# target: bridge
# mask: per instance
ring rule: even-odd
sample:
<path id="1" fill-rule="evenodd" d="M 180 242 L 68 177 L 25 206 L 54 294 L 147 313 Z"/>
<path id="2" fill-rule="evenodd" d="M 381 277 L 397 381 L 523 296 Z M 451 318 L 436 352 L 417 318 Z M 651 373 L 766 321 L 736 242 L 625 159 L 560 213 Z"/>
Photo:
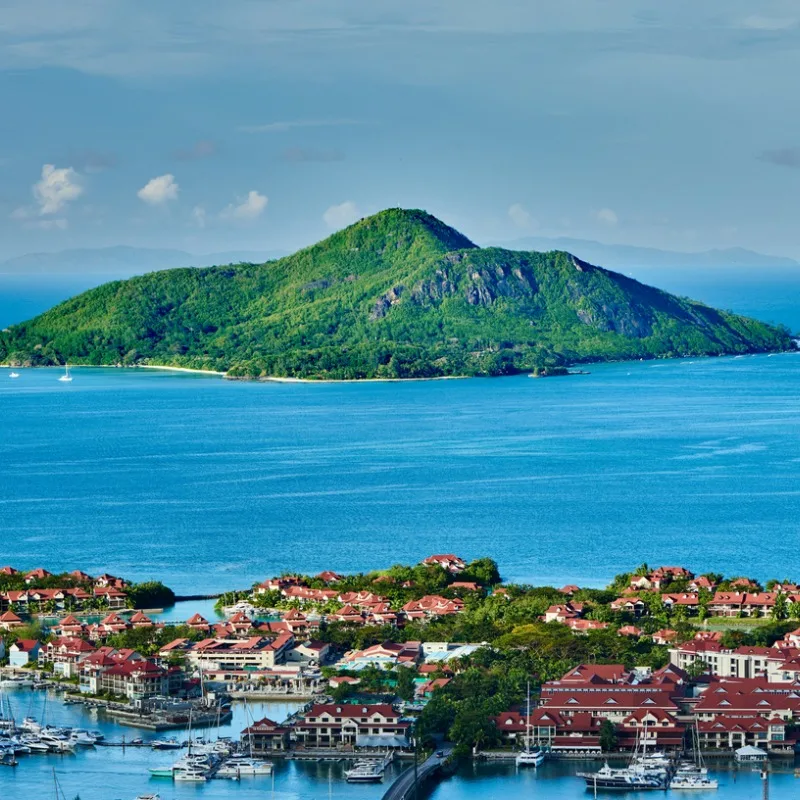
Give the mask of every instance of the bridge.
<path id="1" fill-rule="evenodd" d="M 423 762 L 414 767 L 413 765 L 403 771 L 389 788 L 383 796 L 383 800 L 416 800 L 414 795 L 416 787 L 419 787 L 422 783 L 441 769 L 443 762 L 452 754 L 452 745 L 441 745 L 437 752 L 443 754 L 439 757 L 435 753 Z"/>

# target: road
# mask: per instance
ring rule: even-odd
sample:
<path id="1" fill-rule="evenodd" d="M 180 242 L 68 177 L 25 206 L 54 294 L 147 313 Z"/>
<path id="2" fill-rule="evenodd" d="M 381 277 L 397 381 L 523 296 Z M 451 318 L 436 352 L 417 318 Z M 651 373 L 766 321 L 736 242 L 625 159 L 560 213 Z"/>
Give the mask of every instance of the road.
<path id="1" fill-rule="evenodd" d="M 415 774 L 414 766 L 412 764 L 396 779 L 383 796 L 383 800 L 408 800 L 413 797 L 414 790 Z M 417 779 L 420 784 L 440 767 L 442 763 L 452 752 L 452 745 L 441 745 L 437 751 L 444 754 L 442 758 L 438 758 L 435 753 L 425 761 L 419 764 L 417 768 Z"/>

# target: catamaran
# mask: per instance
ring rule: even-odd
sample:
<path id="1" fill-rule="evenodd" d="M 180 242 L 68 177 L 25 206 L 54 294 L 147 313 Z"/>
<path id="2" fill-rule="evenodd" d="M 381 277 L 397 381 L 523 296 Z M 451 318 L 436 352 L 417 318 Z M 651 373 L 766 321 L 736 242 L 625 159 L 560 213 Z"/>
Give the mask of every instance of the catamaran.
<path id="1" fill-rule="evenodd" d="M 515 760 L 517 766 L 530 766 L 537 767 L 545 760 L 545 752 L 539 747 L 531 747 L 531 728 L 530 683 L 528 683 L 527 690 L 527 703 L 526 726 L 525 749 L 517 755 Z"/>
<path id="2" fill-rule="evenodd" d="M 72 377 L 70 374 L 68 363 L 65 367 L 65 374 L 57 379 L 61 382 L 72 382 Z"/>

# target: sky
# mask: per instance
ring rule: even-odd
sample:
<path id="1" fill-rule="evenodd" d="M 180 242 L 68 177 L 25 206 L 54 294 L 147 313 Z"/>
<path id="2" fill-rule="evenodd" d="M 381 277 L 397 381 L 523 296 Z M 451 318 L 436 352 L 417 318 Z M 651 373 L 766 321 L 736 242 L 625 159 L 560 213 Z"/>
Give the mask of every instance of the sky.
<path id="1" fill-rule="evenodd" d="M 401 3 L 353 0 L 0 0 L 0 259 L 31 252 L 121 244 L 182 249 L 197 253 L 227 250 L 294 250 L 366 215 L 391 206 L 424 207 L 480 243 L 531 236 L 565 236 L 678 250 L 736 246 L 800 258 L 800 226 L 796 225 L 800 184 L 800 4 L 795 0 L 657 0 L 405 0 Z"/>

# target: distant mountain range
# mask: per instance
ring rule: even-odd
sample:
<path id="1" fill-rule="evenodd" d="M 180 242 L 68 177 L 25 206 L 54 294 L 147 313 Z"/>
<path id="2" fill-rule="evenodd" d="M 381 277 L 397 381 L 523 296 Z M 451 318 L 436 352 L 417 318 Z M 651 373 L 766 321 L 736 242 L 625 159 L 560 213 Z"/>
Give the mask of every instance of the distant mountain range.
<path id="1" fill-rule="evenodd" d="M 34 319 L 0 331 L 0 359 L 15 364 L 161 364 L 227 371 L 230 377 L 399 378 L 506 374 L 523 371 L 563 371 L 566 364 L 600 360 L 773 351 L 792 346 L 787 332 L 764 323 L 675 296 L 592 264 L 563 250 L 542 253 L 478 247 L 465 236 L 422 210 L 390 209 L 360 221 L 313 246 L 267 264 L 233 264 L 205 269 L 172 269 L 109 283 L 69 299 Z"/>
<path id="2" fill-rule="evenodd" d="M 495 244 L 508 249 L 525 251 L 534 250 L 542 251 L 565 250 L 591 263 L 596 263 L 615 270 L 691 267 L 755 268 L 762 267 L 800 267 L 800 262 L 784 257 L 767 255 L 740 248 L 715 249 L 698 252 L 688 252 L 670 251 L 626 245 L 607 244 L 596 241 L 564 237 L 552 238 L 534 236 Z"/>
<path id="3" fill-rule="evenodd" d="M 96 274 L 123 277 L 164 269 L 182 267 L 199 267 L 244 262 L 262 263 L 286 255 L 286 251 L 235 251 L 204 254 L 195 254 L 175 249 L 157 249 L 126 246 L 115 246 L 106 248 L 88 249 L 74 249 L 55 252 L 32 253 L 0 261 L 0 275 L 32 275 L 37 274 L 60 275 L 91 275 Z"/>

